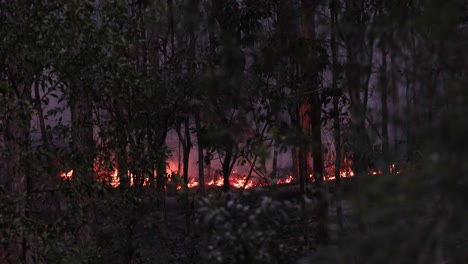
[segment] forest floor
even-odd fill
[[[206,244],[206,240],[200,232],[195,225],[190,225],[190,233],[187,232],[185,205],[178,196],[167,196],[165,200],[165,215],[155,209],[153,205],[146,205],[133,212],[135,217],[125,223],[119,223],[119,231],[102,232],[108,235],[101,237],[101,241],[108,241],[104,243],[114,243],[114,246],[104,246],[112,251],[103,252],[106,263],[198,263],[202,263],[202,253]],[[288,228],[291,232],[281,239],[288,245],[285,250],[291,249],[291,252],[284,252],[288,255],[295,256],[298,260],[301,256],[317,258],[319,250],[311,241],[307,244],[304,239],[303,228],[298,225]],[[290,200],[296,202],[299,195],[297,185],[291,184],[263,190],[264,195],[268,195],[278,200]],[[334,248],[338,246],[340,241],[336,216],[337,218],[335,203],[331,202],[328,209],[328,229],[330,233],[330,242],[328,247]],[[342,204],[345,229],[350,230],[355,228],[351,225],[352,211],[352,202],[347,199],[343,199]],[[312,237],[312,233],[316,226],[316,221],[311,214],[307,221]],[[194,208],[189,208],[192,218]],[[333,201],[331,192],[328,200]],[[326,249],[321,248],[319,252],[326,252]],[[193,200],[197,196],[191,196]],[[298,217],[296,214],[290,217]],[[147,200],[152,200],[150,196]]]

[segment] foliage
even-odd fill
[[[206,236],[208,250],[204,254],[204,263],[277,263],[285,259],[285,255],[291,252],[285,252],[288,247],[284,238],[290,231],[289,227],[293,220],[291,212],[297,212],[298,206],[288,201],[278,201],[266,196],[258,196],[252,193],[248,193],[235,199],[224,202],[211,198],[203,198],[200,202],[199,208],[197,211],[197,226],[203,228],[202,236]]]

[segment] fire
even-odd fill
[[[117,188],[120,184],[120,178],[118,176],[118,171],[116,168],[111,175],[110,182],[109,181],[110,186],[114,187],[112,188]]]
[[[117,169],[107,170],[103,168],[99,163],[95,163],[94,170],[97,177],[97,181],[104,182],[113,188],[117,188],[120,184],[120,177]],[[251,177],[238,175],[233,170],[233,175],[230,176],[230,186],[240,189],[244,188],[249,189],[259,186],[263,185],[256,182]],[[207,186],[216,186],[220,187],[224,185],[224,179],[221,177],[217,177],[206,183]],[[63,181],[70,181],[73,177],[73,168],[69,171],[60,173],[59,176]],[[340,177],[343,178],[353,177],[354,173],[350,167],[341,170]],[[276,180],[276,184],[288,184],[290,183],[295,179],[291,174],[285,178]],[[198,180],[194,178],[190,178],[188,184],[188,188],[194,188],[200,185]],[[129,171],[127,173],[130,186],[134,186],[137,177]],[[402,173],[397,169],[397,164],[391,164],[388,171],[392,174],[398,174]],[[335,175],[332,174],[333,168],[327,169],[328,175],[325,176],[325,180],[335,180]],[[369,175],[379,175],[383,174],[382,169],[374,170],[370,169],[368,172]],[[143,179],[143,186],[148,186],[150,182],[149,176]],[[178,166],[173,162],[172,166],[168,166],[168,172],[175,170],[172,170]],[[313,181],[313,174],[309,174],[309,178]],[[181,189],[181,185],[179,183],[176,189]],[[172,180],[172,176],[169,176],[168,181]],[[171,172],[167,175],[172,175]]]
[[[199,186],[199,182],[198,182],[193,178],[191,178],[188,183],[188,188],[191,188]]]
[[[61,174],[59,175],[61,179],[65,181],[69,181],[72,180],[73,170],[72,168],[70,171],[66,172],[59,173]]]
[[[281,179],[277,180],[276,184],[287,184],[291,182],[292,182],[293,178],[293,176],[289,175],[291,176],[289,176],[285,179]]]
[[[220,187],[224,185],[224,179],[220,178],[219,178],[216,180],[212,179],[211,181],[206,184],[209,186],[216,186]]]
[[[399,174],[402,172],[400,171],[396,168],[396,164],[391,164],[390,168],[389,169],[390,173],[393,174]]]

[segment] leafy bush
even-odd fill
[[[278,263],[285,255],[281,253],[287,245],[281,241],[284,240],[284,233],[288,231],[288,227],[292,220],[291,213],[296,211],[300,208],[288,201],[277,201],[267,196],[258,196],[248,193],[236,199],[228,199],[224,201],[217,200],[212,197],[201,199],[198,211],[197,224],[207,237],[205,237],[207,244],[206,254],[204,257],[206,262],[225,263]]]

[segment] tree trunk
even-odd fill
[[[200,114],[198,109],[195,113],[195,120],[196,132],[198,144],[197,151],[198,149],[198,174],[200,187],[199,188],[201,195],[204,196],[205,194],[205,189],[204,168],[204,157],[203,150],[201,125]]]
[[[370,152],[370,140],[367,133],[365,120],[366,116],[366,108],[361,99],[361,90],[367,84],[361,82],[361,76],[363,68],[358,58],[364,53],[362,41],[365,41],[364,30],[365,24],[361,19],[362,5],[361,1],[355,1],[345,0],[345,11],[346,23],[352,25],[357,33],[346,36],[344,40],[346,48],[347,63],[346,68],[346,76],[350,102],[351,126],[351,135],[350,139],[353,157],[352,165],[355,177],[360,177],[367,174],[368,164],[368,155]],[[356,209],[355,215],[358,228],[364,232],[364,223],[362,217],[362,198],[360,192],[359,178],[355,186],[356,198]]]
[[[302,36],[309,45],[309,53],[306,59],[304,70],[306,72],[305,81],[311,94],[308,101],[311,106],[309,113],[311,125],[312,146],[313,166],[313,173],[317,190],[317,211],[318,224],[315,235],[316,242],[319,244],[328,244],[329,237],[327,225],[328,211],[328,202],[322,186],[324,171],[322,143],[321,128],[321,105],[320,92],[318,88],[318,77],[319,71],[317,63],[315,14],[317,5],[314,1],[306,0],[302,0],[303,19],[302,24]]]
[[[49,151],[50,149],[51,140],[46,128],[44,114],[43,110],[42,105],[41,97],[39,89],[40,83],[40,75],[36,76],[36,80],[34,82],[34,105],[37,112],[39,124],[40,129],[43,143],[46,150]]]
[[[5,137],[7,150],[6,157],[6,168],[8,187],[8,192],[22,195],[28,193],[29,180],[27,168],[28,164],[27,159],[29,151],[29,126],[30,118],[29,113],[31,111],[21,104],[20,100],[27,100],[28,94],[24,91],[29,88],[24,87],[18,87],[23,91],[19,97],[15,91],[9,91],[9,102],[14,107],[6,114],[5,131]],[[12,236],[8,244],[11,248],[9,249],[12,259],[17,261],[21,259],[24,263],[28,254],[27,250],[26,239],[24,236],[23,231],[19,230],[19,234]],[[17,205],[17,214],[20,215],[26,214],[25,209],[27,201],[22,199]],[[19,86],[27,86],[24,84],[19,84]]]
[[[400,123],[400,118],[397,113],[399,112],[399,88],[397,84],[397,69],[394,46],[390,46],[390,50],[391,84],[392,106],[393,112],[392,116],[393,132],[394,141],[393,152],[398,154],[399,138],[398,127]]]
[[[185,130],[184,128],[185,134],[185,144],[183,152],[183,164],[184,162],[183,168],[184,180],[186,187],[188,187],[188,183],[189,165],[189,160],[190,152],[192,147],[191,138],[189,127],[189,122],[188,117],[185,121]]]
[[[118,132],[116,136],[117,138],[117,144],[116,148],[117,158],[116,157],[117,164],[118,174],[120,185],[118,185],[125,188],[130,186],[128,171],[127,148],[127,136],[125,132],[126,130],[123,129],[119,131]]]
[[[95,143],[93,138],[92,109],[92,103],[83,86],[76,80],[72,80],[71,83],[70,107],[71,113],[71,122],[72,148],[74,156],[74,174],[73,172],[75,178],[87,183],[91,183],[94,178],[93,167]]]
[[[271,180],[272,179],[276,179],[277,177],[277,170],[278,152],[278,145],[277,140],[274,140],[273,147],[273,154],[272,167],[272,171],[270,175]]]
[[[233,144],[231,141],[231,139],[227,139],[225,146],[225,155],[222,164],[223,179],[224,181],[223,186],[223,190],[225,193],[229,192],[230,188],[230,184],[229,179],[231,171],[231,164],[233,157]]]
[[[382,118],[382,150],[384,159],[384,163],[387,168],[387,164],[389,157],[389,145],[388,126],[388,122],[387,89],[388,85],[387,84],[387,51],[386,38],[386,34],[384,33],[381,40],[381,57],[382,61],[381,70],[381,96]],[[382,10],[381,11],[381,15],[383,15]]]
[[[334,167],[335,183],[335,200],[337,216],[337,223],[339,230],[340,235],[344,232],[343,220],[343,216],[341,199],[341,162],[342,158],[341,153],[341,133],[339,105],[339,99],[341,95],[341,90],[339,90],[337,83],[339,76],[338,70],[337,49],[336,36],[337,8],[337,2],[333,1],[330,5],[331,45],[332,69],[332,81],[333,97],[334,129],[335,152],[336,154]]]

